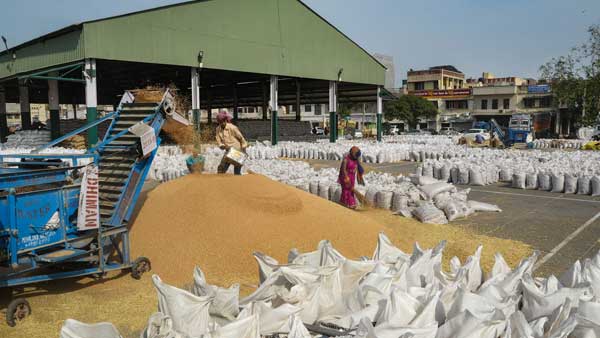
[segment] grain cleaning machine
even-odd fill
[[[165,120],[175,116],[172,95],[167,91],[154,102],[137,102],[133,94],[126,92],[117,111],[61,137],[27,154],[0,155],[0,288],[11,288],[11,294],[27,284],[90,275],[100,278],[110,271],[129,269],[133,278],[139,279],[143,273],[151,269],[151,262],[145,256],[131,260],[127,225],[160,142],[159,133]],[[103,139],[91,149],[81,154],[49,154],[42,151],[102,123],[111,123]],[[24,298],[16,298],[8,304],[6,316],[8,325],[13,326],[31,313],[31,307]]]

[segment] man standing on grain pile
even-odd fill
[[[218,127],[216,129],[216,140],[219,147],[227,152],[231,148],[233,148],[245,152],[248,144],[239,129],[234,125],[231,122],[232,117],[225,111],[220,111],[217,116]],[[218,167],[217,172],[221,174],[226,173],[231,163],[227,161],[226,155],[224,155]],[[241,165],[234,165],[234,175],[241,175]]]

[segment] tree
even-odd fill
[[[384,106],[384,118],[389,121],[394,119],[403,120],[407,123],[411,129],[416,128],[420,118],[428,118],[436,116],[438,112],[436,106],[431,102],[421,97],[410,95],[404,95],[396,100],[386,102]]]
[[[552,59],[540,67],[541,77],[552,84],[552,90],[559,106],[566,108],[567,112],[573,116],[575,120],[583,125],[591,125],[597,121],[600,110],[600,25],[593,25],[588,28],[589,37],[587,43],[574,47],[568,55]]]

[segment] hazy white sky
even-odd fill
[[[470,76],[478,76],[485,70],[499,76],[538,77],[538,67],[551,58],[567,53],[571,47],[584,41],[587,35],[586,28],[592,24],[600,24],[600,0],[431,0],[427,1],[387,0],[304,0],[307,4],[370,52],[393,55],[398,79],[404,78],[409,68],[419,69],[435,65],[452,64]],[[160,6],[184,1],[178,0],[18,0],[2,1],[0,9],[0,34],[6,36],[11,46],[49,32],[78,22]]]

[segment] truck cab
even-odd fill
[[[510,118],[508,130],[508,139],[509,143],[527,143],[532,141],[533,139],[531,131],[533,122],[531,116],[527,114],[515,114]]]

